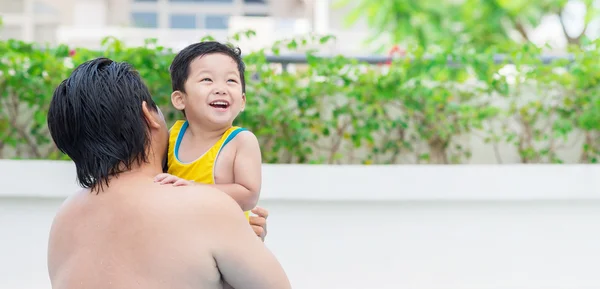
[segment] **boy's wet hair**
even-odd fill
[[[242,90],[245,94],[245,65],[241,56],[241,51],[238,47],[234,47],[214,41],[206,41],[193,44],[188,46],[179,52],[175,57],[170,67],[170,72],[173,91],[180,91],[185,93],[185,83],[189,76],[189,69],[190,65],[197,57],[209,54],[220,53],[229,56],[236,62],[241,80]]]
[[[108,186],[109,179],[131,169],[134,164],[140,165],[148,160],[148,148],[150,144],[149,125],[143,115],[142,102],[146,102],[149,110],[158,111],[158,109],[140,75],[128,63],[121,63],[105,58],[98,58],[79,65],[68,78],[61,82],[54,91],[47,116],[47,122],[50,134],[58,149],[70,157],[75,164],[78,183],[85,188],[100,191],[104,184]]]

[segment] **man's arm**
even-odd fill
[[[202,214],[204,218],[210,217],[210,236],[214,237],[213,242],[212,253],[223,279],[234,288],[239,289],[252,288],[271,289],[286,289],[291,288],[287,275],[275,256],[267,249],[261,239],[255,234],[239,207],[232,198],[218,191],[209,192],[205,190],[203,194],[210,193],[214,195],[214,202],[211,206],[210,215]]]
[[[234,162],[234,184],[221,184],[209,185],[226,193],[234,199],[239,204],[243,211],[248,211],[254,208],[257,204],[260,193],[262,177],[262,158],[259,143],[255,135],[249,131],[240,132],[236,138],[237,146],[236,154]]]

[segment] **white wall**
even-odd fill
[[[261,205],[270,210],[268,245],[281,260],[296,289],[349,289],[380,288],[441,289],[567,289],[600,288],[600,167],[591,165],[417,166],[330,166],[264,165],[264,188]],[[0,172],[4,180],[0,193],[0,289],[49,289],[46,270],[46,245],[48,230],[56,209],[67,194],[75,190],[73,168],[70,163],[61,162],[0,160]]]

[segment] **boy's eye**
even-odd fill
[[[237,83],[237,81],[233,79],[231,79],[227,80],[235,83]]]
[[[205,78],[200,81],[213,81],[209,78]]]

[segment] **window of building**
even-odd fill
[[[37,1],[36,3],[35,1],[34,12],[34,13],[39,14],[58,14],[59,12],[52,6],[45,3],[41,1]]]
[[[195,14],[174,14],[170,15],[170,28],[183,29],[193,29],[197,28],[197,19]]]
[[[205,23],[204,28],[209,29],[211,29],[224,30],[229,28],[229,16],[223,15],[206,15],[205,18]]]
[[[132,12],[131,15],[131,22],[132,26],[142,28],[157,28],[158,26],[158,16],[156,12]]]
[[[0,0],[0,13],[11,13],[20,14],[25,12],[25,1],[23,0]]]
[[[247,17],[269,17],[269,14],[267,13],[244,13],[244,16]]]
[[[190,3],[233,3],[234,0],[169,0],[169,2],[173,2]]]

